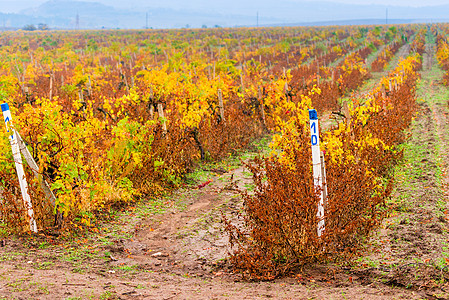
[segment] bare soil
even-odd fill
[[[44,235],[12,237],[0,241],[0,297],[7,299],[267,299],[449,299],[448,203],[449,121],[447,100],[448,90],[439,83],[442,75],[432,58],[435,50],[433,44],[428,44],[419,92],[420,111],[410,132],[411,138],[405,148],[405,161],[397,170],[397,189],[390,205],[392,212],[379,230],[367,243],[365,251],[349,263],[331,262],[325,265],[312,265],[290,277],[268,282],[245,282],[227,266],[225,259],[229,250],[221,219],[222,212],[239,223],[237,213],[243,205],[237,189],[252,189],[251,176],[238,161],[206,168],[187,186],[168,196],[146,201],[105,221],[100,230],[68,240],[58,236]],[[257,154],[259,150],[242,158],[246,160]]]

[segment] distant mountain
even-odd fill
[[[8,27],[22,27],[27,24],[32,24],[43,23],[48,24],[50,28],[65,29],[73,29],[77,27],[77,15],[78,19],[79,28],[93,29],[108,28],[144,28],[147,24],[147,13],[148,15],[148,26],[155,28],[166,28],[199,27],[205,26],[210,27],[216,26],[229,27],[256,24],[255,16],[235,15],[224,15],[217,13],[208,13],[200,11],[177,10],[165,8],[158,8],[131,10],[119,9],[96,2],[61,0],[51,0],[37,7],[22,10],[19,14],[0,14],[0,23],[2,19],[6,21]],[[270,18],[265,19],[272,23],[282,22],[282,19]]]
[[[113,7],[107,6],[98,2],[79,1],[61,0],[51,0],[44,3],[37,7],[26,9],[21,11],[22,14],[38,16],[61,17],[73,16],[77,12],[82,12],[89,15],[102,14],[116,14],[117,10]]]
[[[44,18],[50,27],[57,28],[75,28],[77,25],[77,17],[79,21],[79,28],[92,28],[96,29],[101,28],[138,28],[144,26],[142,21],[138,22],[142,17],[136,19],[137,13],[123,10],[118,10],[113,7],[96,2],[76,1],[51,0],[37,7],[28,9],[21,11],[21,14],[37,18]]]
[[[282,23],[315,22],[359,19],[385,19],[387,7],[388,9],[388,18],[393,19],[447,19],[449,15],[449,5],[413,7],[407,7],[403,6],[368,4],[370,5],[340,3],[323,0],[314,1],[286,0],[259,0],[255,1],[235,0],[216,0],[212,1],[208,0],[165,0],[163,1],[148,1],[147,9],[162,7],[176,7],[181,10],[186,11],[191,10],[194,8],[198,11],[210,13],[218,13],[222,15],[231,15],[237,12],[241,15],[250,16],[254,23],[257,12],[261,23],[270,23],[269,18],[280,19]]]
[[[206,0],[166,0],[162,2],[136,1],[140,5],[125,9],[125,5],[131,6],[122,0],[121,8],[106,5],[99,2],[95,2],[68,0],[50,0],[38,6],[23,10],[18,14],[0,14],[0,27],[15,28],[21,28],[26,25],[44,23],[55,29],[75,29],[78,23],[80,29],[121,28],[143,28],[147,26],[154,28],[209,27],[218,26],[226,27],[241,26],[255,26],[258,20],[260,25],[304,25],[381,24],[385,23],[387,8],[388,12],[389,23],[425,22],[432,21],[445,21],[449,19],[449,5],[417,7],[408,7],[373,5],[357,5],[322,1],[316,2],[307,1],[297,2],[290,0],[258,0],[256,4],[241,0],[218,0],[214,1]]]

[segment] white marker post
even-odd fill
[[[318,220],[318,225],[317,229],[318,237],[322,237],[321,236],[325,229],[324,212],[324,199],[323,176],[323,172],[320,155],[319,137],[319,133],[317,113],[315,109],[309,109],[309,114],[311,135],[312,155],[313,171],[314,185],[316,189],[320,189],[320,200],[318,204],[318,210],[317,214]]]
[[[7,103],[3,103],[1,106],[7,131],[7,132],[11,134],[9,137],[11,146],[16,169],[23,199],[25,208],[26,208],[29,219],[30,225],[30,230],[36,233],[37,232],[37,228],[30,196],[28,192],[28,188],[26,179],[23,167],[23,164],[19,146],[18,144],[17,137],[13,128],[12,127],[12,120],[11,113],[9,107]]]

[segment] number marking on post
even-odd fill
[[[37,233],[37,228],[30,196],[28,192],[28,187],[23,167],[22,159],[16,135],[14,134],[14,130],[11,126],[11,113],[9,107],[7,103],[3,103],[1,106],[7,131],[11,133],[10,137],[9,137],[18,178],[23,199],[24,205],[28,215],[30,226],[30,230]]]
[[[324,193],[323,184],[324,180],[323,176],[323,172],[320,154],[319,137],[318,119],[316,110],[310,108],[309,113],[311,135],[312,155],[313,172],[314,184],[316,190],[320,190],[320,200],[318,204],[317,216],[318,220],[317,231],[318,237],[322,237],[321,236],[325,229],[324,212]]]

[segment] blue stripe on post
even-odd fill
[[[9,105],[6,103],[2,103],[1,106],[2,112],[10,110],[9,109]]]
[[[318,112],[314,109],[309,109],[309,116],[310,120],[318,120],[317,113]]]

